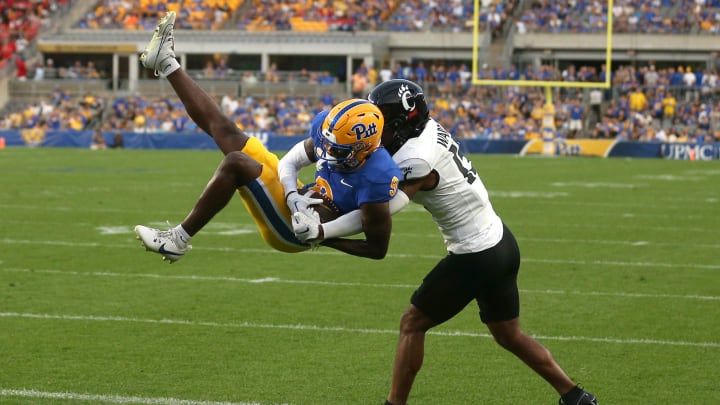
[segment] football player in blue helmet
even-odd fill
[[[384,120],[379,108],[365,99],[351,99],[340,103],[330,110],[319,113],[312,121],[309,138],[297,144],[281,159],[278,169],[279,176],[285,190],[287,203],[293,214],[293,225],[297,235],[303,231],[316,232],[322,230],[323,234],[303,235],[303,241],[312,242],[317,239],[328,239],[324,245],[361,256],[379,259],[385,256],[388,247],[391,223],[389,203],[397,193],[397,188],[401,174],[388,152],[380,146]],[[318,161],[312,189],[330,198],[343,214],[358,209],[362,216],[362,230],[366,236],[366,240],[346,239],[329,240],[337,236],[345,236],[351,233],[335,234],[333,221],[324,224],[323,228],[312,226],[313,213],[301,208],[313,204],[305,201],[306,197],[297,191],[297,173],[303,167]]]
[[[354,171],[362,165],[370,155],[380,147],[381,135],[384,125],[383,115],[376,106],[367,100],[357,99],[352,99],[338,104],[330,111],[326,113],[320,113],[313,125],[312,135],[315,146],[315,157],[325,161],[329,165],[346,172]]]

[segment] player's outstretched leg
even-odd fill
[[[598,405],[595,396],[585,391],[574,383],[556,361],[548,349],[524,332],[520,327],[519,317],[512,320],[487,323],[487,327],[498,344],[515,355],[556,389],[561,396],[560,405]]]
[[[165,76],[182,102],[190,118],[204,131],[212,137],[219,148],[226,155],[234,151],[242,150],[249,137],[237,127],[235,123],[224,114],[217,102],[202,89],[181,67],[176,58],[175,52],[174,25],[176,16],[175,12],[169,11],[159,22],[148,45],[139,59],[143,66],[154,71],[156,75],[161,75]]]
[[[256,158],[270,165],[271,170],[276,170],[272,164],[278,159],[265,149],[259,141],[254,140],[250,148],[245,148],[250,138],[231,120],[225,116],[217,102],[204,91],[182,68],[176,59],[173,32],[176,14],[169,11],[166,16],[161,19],[140,59],[143,66],[165,76],[184,105],[189,116],[201,129],[211,136],[225,156],[217,171],[202,193],[196,204],[181,224],[166,231],[139,225],[135,227],[135,232],[147,250],[158,253],[171,263],[180,259],[190,247],[188,243],[191,237],[201,230],[214,216],[224,208],[239,188],[245,186],[260,176],[263,171],[263,165]],[[278,183],[278,179],[269,174],[265,184]],[[285,206],[282,198],[275,206]]]
[[[138,239],[141,240],[146,250],[158,253],[162,255],[163,259],[172,263],[182,258],[187,251],[191,250],[192,246],[188,244],[186,239],[181,236],[178,231],[174,228],[165,231],[140,225],[137,225],[134,229]]]

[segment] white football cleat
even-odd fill
[[[174,62],[176,63],[174,49],[174,41],[173,32],[176,15],[175,11],[169,11],[159,22],[155,30],[152,38],[143,52],[140,57],[140,61],[144,67],[154,70],[154,74],[158,76],[160,72],[166,73],[167,68]],[[168,60],[172,57],[172,61]]]
[[[150,228],[142,225],[137,225],[134,229],[138,239],[141,240],[146,250],[158,253],[162,255],[164,260],[168,260],[170,264],[182,258],[185,253],[193,248],[192,246],[182,241],[180,237],[174,229],[170,229],[166,231],[162,231],[154,228]]]

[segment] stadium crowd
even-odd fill
[[[677,65],[656,66],[653,62],[643,65],[618,65],[611,71],[611,90],[559,89],[553,95],[555,123],[558,136],[610,138],[641,140],[720,140],[720,109],[718,99],[718,73],[711,69]],[[158,15],[170,10],[178,11],[178,29],[237,29],[292,30],[298,20],[322,22],[331,30],[367,30],[386,29],[400,31],[446,30],[459,31],[471,29],[472,1],[448,0],[396,2],[392,0],[311,2],[252,0],[252,4],[238,0],[101,0],[77,23],[79,28],[153,30]],[[470,85],[471,72],[466,64],[420,60],[379,67],[361,65],[350,79],[353,95],[363,97],[374,84],[392,78],[407,78],[420,83],[432,97],[432,113],[449,129],[464,138],[525,139],[541,136],[542,116],[546,102],[544,88],[522,87],[487,87]],[[101,127],[106,131],[165,132],[199,131],[178,101],[166,96],[152,99],[140,95],[106,100],[95,94],[74,95],[59,88],[51,96],[12,110],[0,117],[0,129],[35,128],[74,130]],[[606,29],[607,2],[594,0],[533,0],[528,2],[481,0],[480,28],[500,32],[513,20],[519,32],[544,31],[594,32]],[[54,78],[77,80],[106,78],[107,72],[97,68],[94,61],[75,61],[67,66],[55,66],[51,58],[34,66],[24,66],[21,50],[57,8],[73,0],[0,0],[4,36],[0,37],[0,62],[15,56],[18,80]],[[669,0],[616,0],[612,10],[616,31],[717,33],[720,20],[720,0],[676,2]],[[215,95],[229,116],[247,132],[267,131],[287,135],[303,134],[314,114],[336,103],[329,93],[320,98],[281,95],[267,98],[239,97],[235,94]],[[480,79],[604,82],[608,73],[603,66],[512,65],[506,68],[483,65],[478,73]],[[322,84],[338,80],[327,72],[278,72],[274,65],[265,72],[242,72],[241,85],[268,82],[301,81]],[[226,78],[232,70],[225,59],[209,61],[199,74],[206,79]]]
[[[204,30],[220,28],[227,22],[242,3],[242,0],[138,0],[132,1],[110,0],[102,0],[77,22],[77,28],[97,29],[153,30],[157,23],[158,16],[163,15],[168,11],[175,11],[178,15],[176,28],[183,29],[195,29]]]
[[[22,70],[26,68],[24,63],[25,51],[41,30],[50,26],[53,16],[71,1],[69,0],[0,0],[0,69],[15,61],[18,70]]]
[[[253,31],[281,31],[290,30],[313,31],[356,31],[379,30],[406,31],[468,31],[472,30],[473,2],[464,0],[407,1],[385,0],[360,1],[356,0],[329,0],[321,2],[308,2],[293,0],[252,0],[251,6],[242,8],[242,0],[172,0],[168,1],[150,0],[133,1],[102,0],[78,22],[77,27],[91,29],[153,29],[158,15],[170,10],[178,12],[177,29],[239,29]],[[481,0],[480,28],[490,27],[495,30],[507,21],[518,1]]]
[[[692,33],[717,34],[720,30],[720,0],[677,1],[667,0],[615,0],[613,6],[613,32],[618,33],[643,32],[648,33]],[[608,3],[604,1],[588,0],[533,0],[529,8],[524,11],[516,23],[519,32],[604,32],[607,28]]]
[[[371,30],[409,31],[471,31],[473,11],[472,2],[461,0],[408,1],[400,2],[392,0],[352,1],[331,0],[319,2],[253,0],[250,7],[243,7],[243,0],[138,0],[134,1],[102,0],[75,24],[77,28],[100,29],[153,30],[158,15],[170,10],[178,11],[177,29],[232,29],[280,31],[285,30],[341,30],[348,31]],[[511,21],[520,33],[539,31],[550,32],[601,32],[607,29],[607,2],[594,0],[533,0],[517,14],[518,1],[482,0],[480,4],[479,27],[499,34]],[[720,34],[720,0],[703,0],[674,2],[670,0],[615,0],[612,11],[614,18],[614,32],[683,33]],[[0,6],[0,66],[7,63],[16,54],[20,54],[41,28],[49,26],[54,13],[73,2],[69,0],[1,0]]]
[[[170,10],[178,12],[177,29],[238,29],[254,31],[283,31],[288,30],[311,31],[356,31],[381,30],[415,32],[424,31],[472,31],[473,2],[465,0],[404,1],[388,0],[361,1],[357,0],[329,0],[320,2],[253,0],[250,7],[243,7],[243,0],[144,0],[134,1],[102,0],[78,22],[77,27],[92,29],[113,29],[146,30],[153,29],[158,15]],[[720,32],[720,0],[673,1],[669,0],[615,0],[611,11],[607,1],[591,0],[532,0],[515,16],[519,1],[481,0],[478,23],[481,30],[488,29],[498,36],[508,24],[514,24],[519,32],[601,32],[607,30],[607,12],[613,12],[615,32],[680,33],[697,33],[716,34]]]
[[[553,99],[556,134],[561,137],[608,138],[643,141],[692,141],[703,142],[720,140],[720,96],[717,72],[684,66],[656,67],[653,63],[644,66],[620,65],[612,72],[612,88],[608,90],[561,89],[555,91]],[[432,115],[461,138],[529,139],[542,136],[542,122],[546,101],[544,88],[471,86],[468,67],[463,64],[446,64],[427,61],[413,64],[398,64],[385,72],[361,65],[355,73],[363,77],[363,87],[356,96],[364,97],[369,89],[380,81],[392,78],[407,78],[421,83],[430,95]],[[0,129],[39,127],[54,130],[81,130],[100,126],[106,131],[133,131],[138,133],[199,131],[180,102],[168,96],[149,99],[140,95],[106,100],[93,94],[73,95],[58,88],[51,96],[1,117]],[[251,133],[265,131],[282,135],[299,135],[308,130],[311,117],[338,102],[328,91],[319,98],[282,95],[266,98],[240,97],[235,94],[216,95],[217,101],[238,126]],[[564,69],[545,65],[505,69],[487,67],[483,70],[489,79],[510,79],[538,77],[551,80],[604,81],[604,69],[587,66],[569,66]],[[300,72],[281,75],[282,79],[258,72],[256,80],[286,80],[307,75]]]

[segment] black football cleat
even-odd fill
[[[572,389],[572,390],[561,397],[559,401],[559,405],[598,405],[596,397],[591,393],[586,391],[578,386]]]

